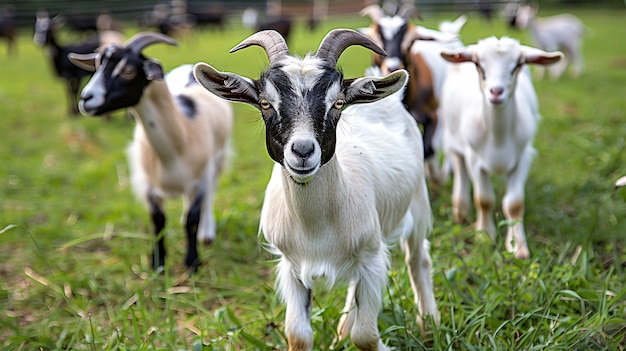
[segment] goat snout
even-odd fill
[[[88,92],[84,92],[84,93],[80,95],[80,100],[86,102],[92,99],[93,98],[93,94]]]
[[[503,87],[499,86],[494,86],[496,87],[491,87],[489,90],[490,96],[489,94],[489,99],[491,103],[498,105],[503,103],[505,99],[505,90]]]
[[[291,146],[291,148],[292,152],[303,159],[305,159],[309,157],[315,150],[315,145],[313,141],[309,140],[296,140]]]
[[[315,139],[307,138],[297,138],[288,144],[285,151],[284,164],[285,167],[293,179],[299,183],[305,183],[312,179],[319,168],[321,163],[321,151],[319,145]]]

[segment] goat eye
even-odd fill
[[[334,104],[334,108],[338,109],[342,109],[343,108],[345,104],[345,100],[341,99],[337,100]]]
[[[271,104],[266,100],[264,99],[260,101],[260,105],[262,109],[266,110],[270,108],[271,108]]]
[[[126,79],[130,79],[134,77],[136,73],[136,69],[134,67],[130,66],[125,66],[122,72],[122,77],[124,77]]]

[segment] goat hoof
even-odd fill
[[[517,250],[515,254],[515,258],[519,259],[526,260],[530,258],[530,254],[528,250],[529,249],[522,248],[518,250]]]
[[[200,259],[196,259],[191,262],[192,263],[188,262],[185,263],[187,267],[187,271],[191,273],[196,273],[201,265],[201,262],[198,260]]]
[[[207,246],[212,245],[213,241],[213,239],[209,238],[205,238],[202,240],[204,245]]]

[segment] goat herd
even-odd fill
[[[426,179],[443,184],[452,172],[454,221],[466,222],[470,213],[470,187],[477,213],[476,227],[495,239],[497,232],[493,217],[495,198],[490,176],[501,175],[507,179],[502,208],[508,222],[505,247],[521,260],[530,257],[524,230],[524,189],[534,153],[532,145],[539,117],[538,103],[527,65],[552,66],[570,56],[576,74],[581,73],[580,40],[583,25],[573,17],[533,21],[534,12],[526,12],[523,25],[531,28],[540,49],[526,46],[513,39],[490,37],[466,46],[458,38],[466,17],[442,24],[439,31],[412,25],[413,8],[402,8],[390,15],[374,4],[360,12],[372,20],[371,26],[362,30],[334,29],[325,36],[315,53],[301,57],[290,54],[285,40],[277,31],[259,31],[232,48],[231,53],[255,44],[265,49],[270,66],[256,79],[218,70],[206,63],[180,66],[166,75],[157,61],[142,54],[144,47],[159,43],[177,46],[177,41],[161,33],[140,32],[122,44],[121,37],[103,25],[98,41],[75,46],[59,46],[53,35],[54,20],[42,14],[37,19],[35,42],[53,47],[55,73],[67,79],[71,112],[97,116],[127,107],[137,121],[133,141],[128,150],[134,190],[150,211],[157,242],[152,259],[153,269],[163,269],[165,259],[163,199],[183,195],[188,248],[184,264],[193,271],[200,265],[196,240],[213,241],[217,230],[212,205],[218,177],[229,155],[229,138],[233,124],[233,110],[227,101],[244,102],[259,110],[265,124],[267,153],[275,162],[260,215],[260,227],[273,253],[278,254],[277,290],[286,305],[285,333],[291,350],[309,350],[314,347],[310,318],[313,285],[322,281],[330,288],[337,281],[349,282],[346,305],[338,327],[338,337],[348,337],[361,350],[388,350],[379,337],[377,321],[389,265],[388,247],[395,241],[402,242],[420,321],[429,314],[438,322],[439,316],[433,291],[428,236],[433,224]],[[372,50],[375,64],[363,78],[346,79],[336,67],[342,51],[355,44]],[[76,100],[81,74],[92,76]]]

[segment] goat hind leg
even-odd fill
[[[351,330],[354,324],[355,318],[355,314],[356,302],[355,298],[356,288],[356,281],[351,281],[347,292],[346,301],[344,309],[341,317],[337,327],[337,337],[332,344],[331,349],[333,349],[336,343],[348,337]]]
[[[165,240],[162,231],[165,226],[166,218],[162,208],[162,199],[155,196],[148,196],[148,203],[150,207],[150,212],[153,225],[153,232],[156,239],[156,243],[153,249],[152,258],[152,268],[156,270],[164,267],[165,263],[166,250],[165,249]]]
[[[187,237],[187,252],[185,262],[186,266],[191,270],[196,271],[200,263],[197,250],[197,238],[199,225],[200,225],[202,209],[204,202],[204,193],[197,194],[192,203],[187,214],[187,218],[185,226]]]
[[[78,97],[80,86],[80,80],[76,78],[69,78],[67,82],[68,84],[68,88],[69,108],[68,113],[72,116],[79,116],[78,101]]]

